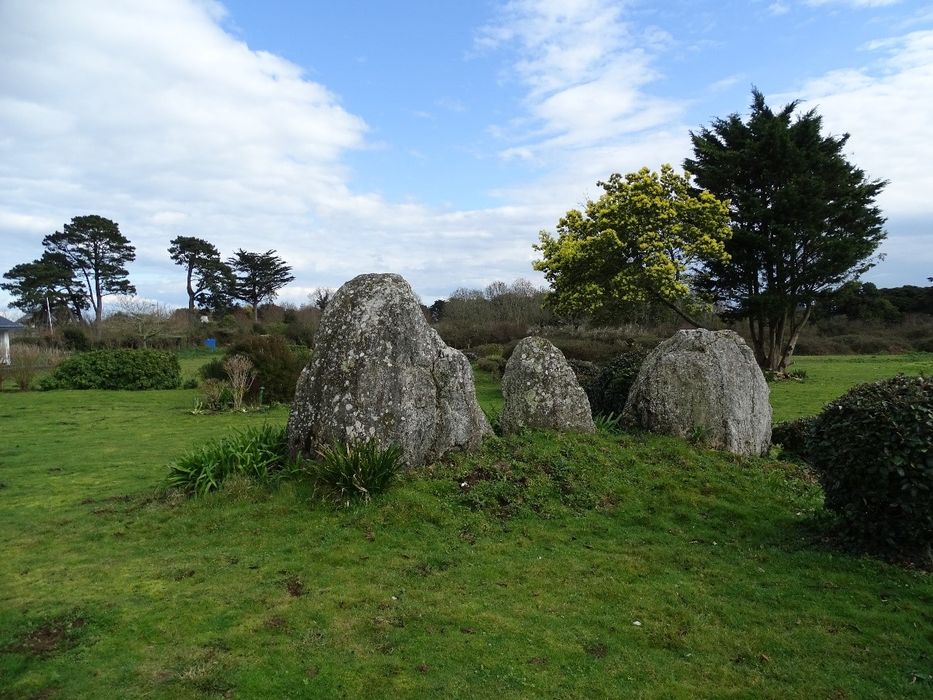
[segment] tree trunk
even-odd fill
[[[799,323],[793,325],[791,335],[789,341],[782,350],[780,365],[778,371],[784,373],[794,352],[802,329],[808,320],[812,310],[812,303],[807,305],[804,314]]]

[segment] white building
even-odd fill
[[[0,315],[0,364],[6,365],[10,365],[10,337],[12,332],[24,330],[24,326],[14,322]]]

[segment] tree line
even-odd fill
[[[85,313],[92,309],[94,323],[99,329],[103,314],[103,300],[108,295],[135,295],[136,289],[130,281],[126,265],[136,259],[135,248],[120,231],[118,223],[97,215],[76,216],[60,230],[44,237],[42,256],[31,262],[18,264],[3,275],[4,281],[0,286],[14,297],[11,305],[34,319],[46,317],[63,322],[86,322]],[[189,313],[199,309],[222,312],[239,300],[252,306],[256,321],[261,303],[274,299],[280,289],[293,280],[290,267],[272,249],[260,254],[239,249],[225,261],[215,246],[204,239],[190,236],[178,236],[171,241],[168,251],[173,262],[185,268]]]

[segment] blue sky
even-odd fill
[[[871,175],[892,181],[880,202],[889,219],[884,261],[866,277],[881,285],[924,284],[933,271],[933,169],[933,138],[933,4],[893,0],[792,0],[737,2],[558,0],[379,2],[148,0],[3,0],[0,14],[0,269],[39,257],[42,237],[78,214],[97,213],[116,220],[139,252],[130,274],[142,297],[174,305],[184,302],[182,271],[167,260],[168,241],[176,235],[201,235],[223,251],[276,249],[294,268],[296,279],[280,299],[301,304],[317,286],[333,287],[364,271],[400,271],[428,303],[460,286],[481,287],[497,279],[531,278],[532,244],[564,211],[599,193],[595,183],[612,173],[681,162],[689,153],[689,133],[718,116],[745,111],[753,84],[776,106],[795,98],[822,113],[829,132],[850,132],[849,156]]]

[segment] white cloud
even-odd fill
[[[178,302],[183,295],[182,272],[171,265],[166,251],[170,239],[179,234],[203,236],[228,255],[240,247],[252,250],[274,249],[293,266],[297,285],[336,285],[356,274],[378,270],[401,271],[424,295],[442,295],[461,282],[527,274],[526,255],[534,236],[536,211],[518,206],[452,214],[415,204],[399,204],[353,190],[344,159],[349,150],[375,147],[366,141],[367,124],[344,108],[335,93],[305,77],[300,67],[270,53],[254,50],[222,29],[223,7],[205,0],[45,0],[3,0],[0,11],[0,271],[41,255],[41,238],[77,215],[94,213],[114,219],[137,249],[137,261],[129,269],[140,294]],[[448,110],[464,107],[449,100],[441,103]]]
[[[851,134],[847,147],[851,159],[871,177],[890,181],[878,200],[889,220],[890,240],[883,246],[889,258],[877,271],[880,275],[885,269],[918,270],[916,284],[923,281],[922,269],[933,269],[933,235],[928,224],[933,218],[930,194],[933,190],[933,141],[930,137],[930,127],[933,116],[933,29],[868,44],[867,48],[873,60],[861,68],[836,71],[806,82],[795,94],[804,99],[803,108],[816,108],[823,118],[826,131]]]
[[[654,27],[638,30],[623,18],[624,3],[601,0],[513,0],[504,5],[497,22],[484,28],[477,37],[477,46],[483,49],[506,48],[517,54],[508,76],[526,86],[525,116],[509,125],[499,125],[495,132],[510,144],[501,151],[504,158],[520,158],[545,165],[566,158],[568,151],[593,148],[597,152],[608,146],[643,137],[646,132],[668,125],[681,116],[685,103],[653,96],[645,88],[659,77],[653,57],[673,41],[667,33]],[[601,169],[622,167],[626,164],[600,163]]]

